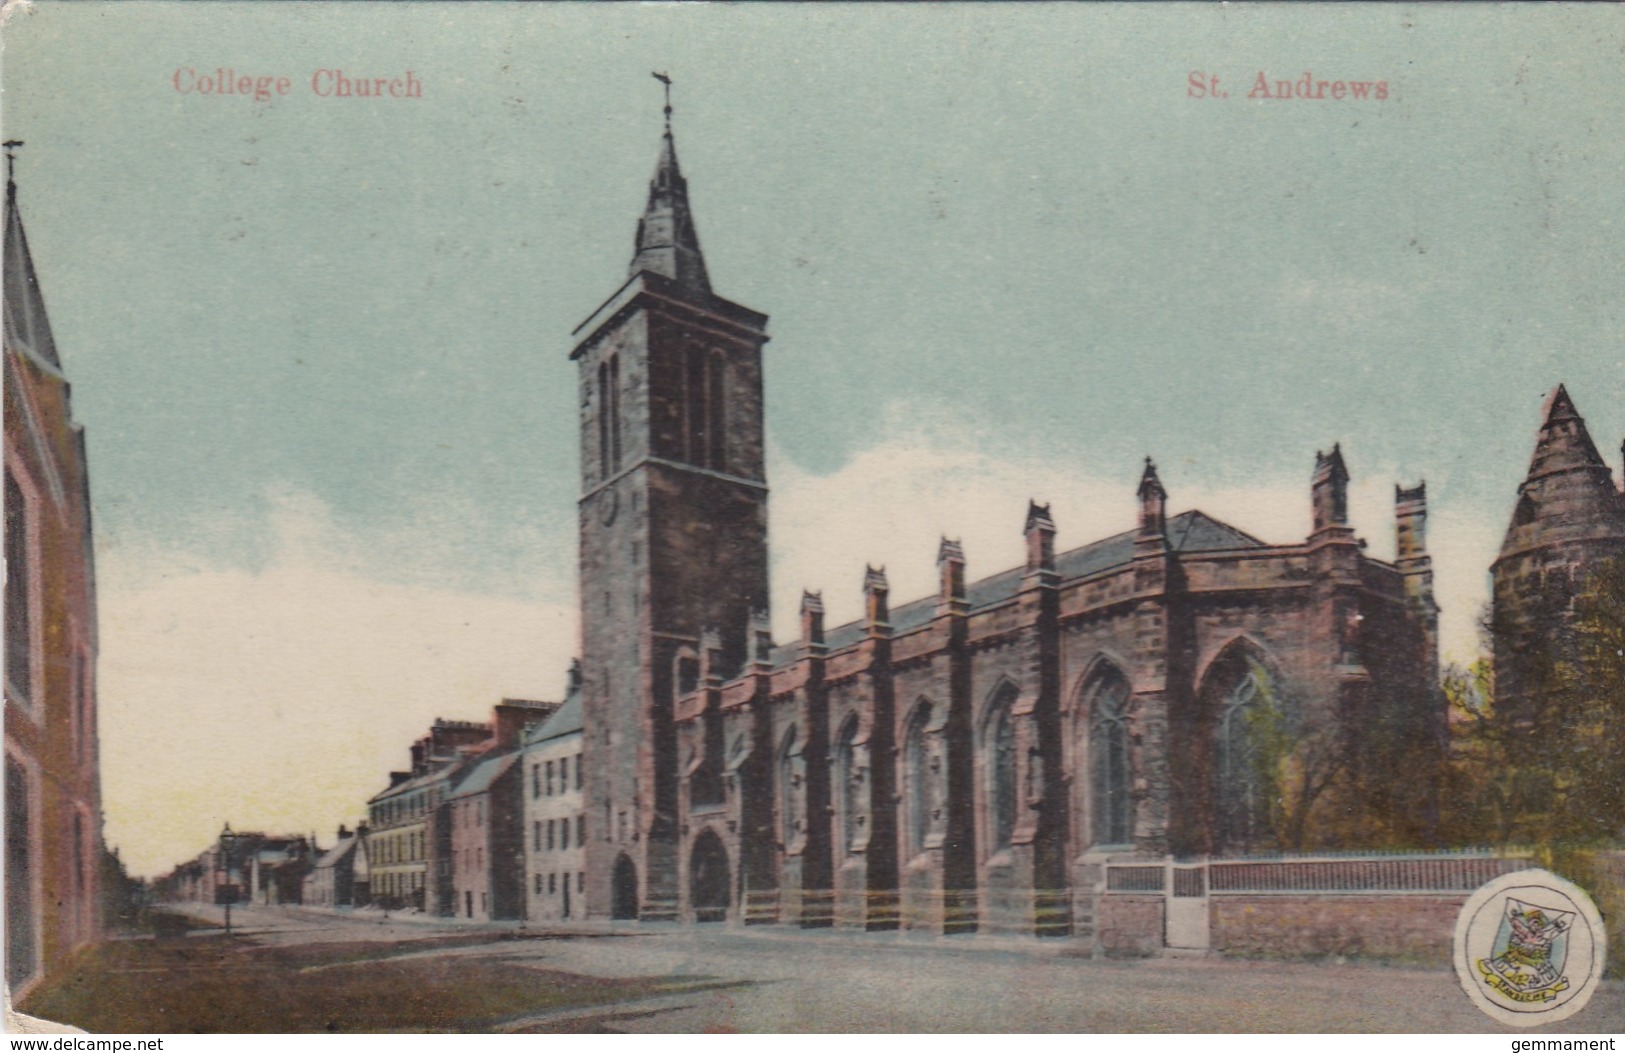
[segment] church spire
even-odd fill
[[[4,298],[8,303],[5,320],[7,344],[23,348],[54,370],[60,371],[62,367],[55,345],[17,202],[17,188],[14,176],[15,150],[24,144],[18,140],[9,140],[4,143],[7,168],[6,197],[4,228]]]
[[[686,181],[680,172],[671,125],[670,78],[662,73],[653,73],[665,88],[665,123],[657,165],[650,187],[646,209],[638,224],[634,256],[630,266],[630,274],[649,271],[673,280],[693,291],[710,293],[709,280],[689,204]]]

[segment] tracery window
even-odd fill
[[[930,829],[932,813],[935,808],[933,775],[929,768],[929,752],[927,742],[927,730],[932,714],[932,706],[927,702],[921,702],[910,719],[904,740],[904,781],[906,806],[905,823],[907,851],[912,855],[922,851]]]
[[[1015,827],[1018,811],[1014,723],[1011,712],[1016,692],[1007,685],[988,716],[985,735],[989,827],[991,849],[996,852],[1009,847]]]
[[[1282,723],[1292,717],[1278,686],[1268,670],[1256,660],[1240,655],[1231,658],[1216,691],[1215,790],[1215,833],[1218,847],[1237,852],[1274,845],[1269,813],[1269,794],[1274,790],[1275,768],[1281,758],[1272,754],[1272,743],[1281,738]]]
[[[856,744],[857,724],[855,718],[846,724],[838,741],[835,757],[835,774],[838,788],[840,841],[849,852],[857,847],[860,833],[861,797],[861,772],[858,765]]]
[[[798,802],[800,791],[795,752],[797,729],[793,726],[785,733],[779,754],[778,768],[780,804],[779,811],[781,844],[788,845],[797,838],[800,819]]]
[[[1127,709],[1130,691],[1128,683],[1115,668],[1108,668],[1096,678],[1088,693],[1089,735],[1089,781],[1093,843],[1098,844],[1126,844],[1132,840],[1133,803],[1130,793],[1131,782]]]

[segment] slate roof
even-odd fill
[[[583,729],[583,711],[581,691],[578,687],[570,691],[565,700],[551,716],[539,725],[528,730],[523,739],[526,746],[532,745],[559,738],[567,735],[580,733]]]
[[[490,789],[491,785],[514,764],[518,756],[517,752],[509,752],[487,758],[477,763],[462,780],[455,791],[450,795],[450,799],[462,798],[485,792]]]
[[[353,835],[343,839],[333,848],[322,854],[318,859],[315,865],[316,869],[332,868],[343,862],[344,858],[356,849],[358,839]]]
[[[1178,554],[1269,547],[1263,541],[1194,509],[1168,519],[1167,534],[1170,548]],[[1135,531],[1129,530],[1057,555],[1057,569],[1062,582],[1082,578],[1126,565],[1132,561]],[[1026,569],[1018,566],[967,585],[967,599],[972,612],[1004,602],[1017,594]],[[890,622],[894,633],[900,634],[924,625],[934,617],[939,597],[932,595],[891,609]],[[866,634],[866,624],[859,619],[825,631],[825,644],[831,652],[856,644]],[[771,658],[774,666],[787,665],[800,657],[800,642],[775,647]]]

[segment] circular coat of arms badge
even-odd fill
[[[1585,892],[1570,882],[1545,870],[1531,869],[1504,875],[1479,888],[1465,903],[1457,919],[1454,941],[1454,963],[1457,977],[1467,994],[1484,1012],[1501,1023],[1524,1027],[1560,1021],[1583,1009],[1603,975],[1606,935],[1600,914]]]

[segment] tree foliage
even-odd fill
[[[1572,588],[1550,590],[1527,621],[1534,629],[1502,642],[1502,653],[1514,655],[1519,663],[1518,690],[1496,690],[1495,672],[1489,659],[1446,670],[1443,687],[1451,709],[1453,759],[1446,815],[1448,833],[1456,842],[1522,843],[1560,849],[1614,843],[1625,838],[1625,559],[1612,559],[1572,580]],[[1510,631],[1491,623],[1490,633]]]

